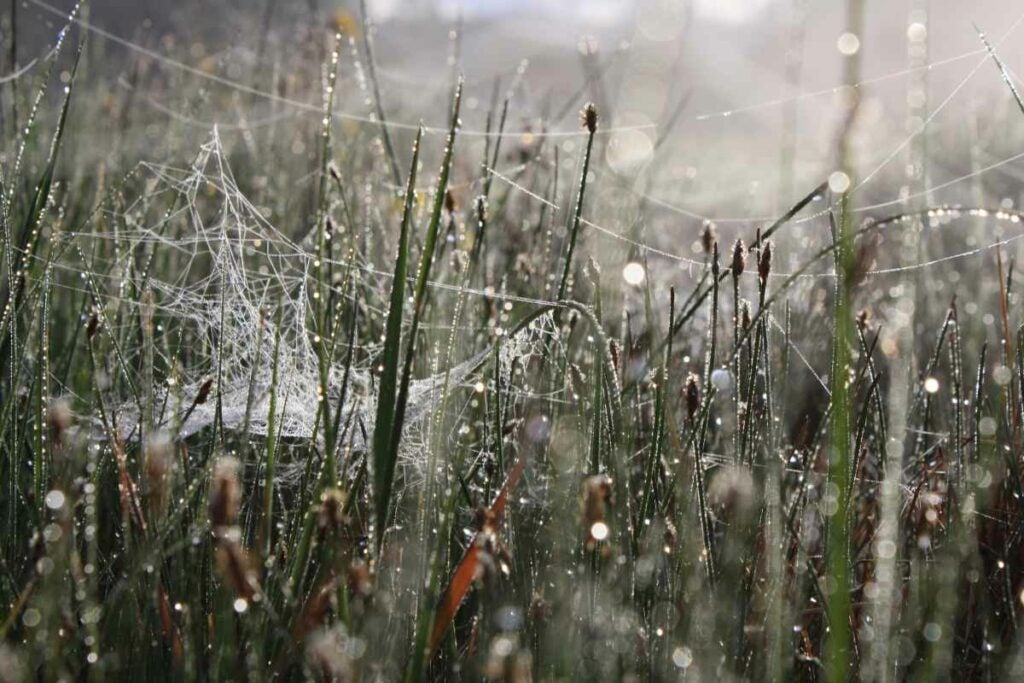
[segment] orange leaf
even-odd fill
[[[458,610],[473,584],[477,573],[481,532],[477,531],[456,568],[451,580],[437,609],[428,648],[428,662],[433,656],[456,615]],[[519,455],[503,486],[489,509],[489,517],[499,524],[505,509],[509,493],[518,484],[526,464],[524,455]]]

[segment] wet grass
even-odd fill
[[[462,80],[439,103],[444,127],[395,125],[401,112],[385,109],[370,37],[323,32],[288,67],[328,54],[318,75],[271,102],[278,106],[315,94],[312,114],[209,132],[187,111],[172,125],[131,88],[107,94],[106,48],[72,22],[60,45],[25,76],[0,85],[4,118],[0,438],[0,679],[601,679],[746,678],[762,680],[1013,678],[1022,674],[1023,508],[1024,339],[1013,245],[993,229],[1019,230],[1020,214],[1008,208],[903,206],[892,214],[855,213],[854,165],[840,148],[846,187],[824,180],[774,221],[742,227],[721,246],[713,225],[670,225],[701,246],[686,254],[642,225],[666,226],[649,207],[627,212],[603,162],[611,122],[583,100],[581,126],[571,137],[512,131],[516,102],[494,86],[484,131],[464,130]],[[233,112],[238,100],[155,78],[148,92],[207,98]],[[354,100],[372,108],[367,120],[344,119]],[[795,235],[799,221],[823,227],[819,237]],[[952,283],[942,291],[918,285],[932,277]],[[912,249],[927,235],[931,262]],[[145,59],[124,69],[148,74]]]

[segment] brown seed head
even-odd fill
[[[353,595],[365,597],[371,594],[373,587],[373,578],[368,564],[364,560],[357,559],[352,561],[349,569],[348,578],[348,586]]]
[[[89,319],[87,325],[87,337],[89,341],[92,341],[97,333],[99,328],[99,320],[98,316],[94,313]]]
[[[445,196],[445,210],[450,214],[455,212],[457,205],[454,195],[450,189],[446,189]]]
[[[535,591],[532,596],[529,607],[529,618],[535,622],[541,622],[547,620],[551,615],[551,607],[542,594]]]
[[[153,333],[154,305],[154,299],[152,290],[147,288],[143,293],[143,304],[140,312],[143,330],[146,336],[152,337]]]
[[[588,476],[584,481],[582,487],[581,512],[581,523],[586,534],[588,547],[592,547],[605,538],[594,538],[594,525],[605,523],[608,509],[612,502],[612,479],[605,474]]]
[[[758,265],[758,273],[762,284],[766,283],[768,277],[770,273],[773,247],[771,242],[766,242],[762,249]]]
[[[699,409],[701,400],[699,379],[697,375],[691,372],[688,375],[684,388],[684,395],[688,417],[692,420]]]
[[[228,526],[234,523],[238,515],[240,496],[240,485],[238,477],[240,466],[238,459],[228,456],[219,459],[215,465],[211,484],[208,510],[210,521],[214,528]]]
[[[477,220],[480,225],[486,223],[488,216],[488,205],[487,198],[481,194],[475,201],[475,211]]]
[[[344,509],[346,497],[344,493],[338,489],[333,488],[324,492],[321,497],[321,504],[317,514],[317,525],[321,535],[340,529],[345,520]]]
[[[746,251],[742,239],[737,239],[734,245],[732,259],[731,270],[734,281],[738,279],[744,271],[746,263]]]
[[[858,312],[856,320],[856,324],[861,331],[866,331],[871,321],[871,311],[867,307]]]
[[[249,601],[258,595],[260,591],[258,579],[249,556],[239,540],[240,532],[235,526],[229,534],[218,540],[216,547],[216,559],[218,568],[230,586],[239,597]]]
[[[213,377],[205,381],[201,386],[193,403],[198,406],[204,404],[208,399],[213,383]]]
[[[596,132],[598,121],[598,115],[596,106],[593,102],[588,102],[581,111],[581,125],[592,135]]]
[[[666,547],[673,548],[676,546],[678,539],[678,531],[672,520],[666,517],[664,521],[665,527],[663,537]]]
[[[715,227],[713,223],[709,221],[705,221],[701,237],[703,250],[705,254],[710,254],[714,243],[717,239]]]
[[[599,474],[587,477],[583,483],[583,506],[584,518],[590,522],[603,521],[606,511],[606,506],[612,503],[612,480],[608,475]]]
[[[165,511],[168,499],[169,479],[175,464],[173,443],[166,433],[160,432],[147,439],[145,446],[145,465],[147,480],[147,497],[150,503],[151,509],[161,514]]]
[[[69,401],[65,398],[61,397],[52,401],[47,409],[46,415],[50,430],[51,438],[56,447],[62,446],[65,434],[72,424],[73,415]]]

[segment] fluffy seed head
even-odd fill
[[[343,626],[339,625],[332,628],[319,630],[309,636],[306,646],[306,660],[310,670],[316,673],[319,679],[336,681],[347,681],[355,679],[355,667],[350,653],[352,649],[350,645],[348,636]]]
[[[708,499],[711,504],[721,508],[723,516],[728,519],[737,520],[747,518],[755,505],[755,495],[754,482],[749,470],[743,467],[729,466],[718,472],[712,480],[708,488]]]

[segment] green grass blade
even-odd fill
[[[380,379],[373,439],[373,455],[374,459],[373,480],[376,527],[376,541],[378,550],[385,530],[396,464],[391,443],[395,418],[402,322],[409,255],[409,243],[415,196],[415,187],[423,129],[419,128],[413,147],[413,157],[408,183],[405,194],[399,241],[386,326],[386,335],[380,364],[383,368]]]

